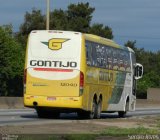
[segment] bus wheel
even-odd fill
[[[97,106],[96,108],[97,105],[95,100],[93,100],[92,106],[92,110],[88,112],[88,118],[91,119],[96,118],[96,110]]]
[[[124,118],[126,115],[126,111],[119,111],[118,114],[120,118]]]
[[[124,118],[126,116],[127,112],[129,109],[129,102],[128,101],[126,102],[125,111],[119,111],[118,114],[120,118]]]
[[[96,106],[95,114],[95,118],[100,119],[101,115],[100,117],[101,114],[101,111],[102,101],[100,100]]]
[[[95,99],[92,104],[92,110],[90,111],[84,111],[82,110],[77,112],[79,118],[82,119],[91,119],[95,118],[96,106],[96,104]]]

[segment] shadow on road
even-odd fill
[[[48,117],[42,118],[38,118],[37,113],[33,113],[35,114],[29,114],[21,115],[22,118],[35,119],[51,119],[66,120],[89,120],[87,119],[82,119],[78,117],[77,113],[61,113],[59,118]],[[102,113],[101,116],[100,120],[101,119],[115,119],[119,118],[118,114],[116,113]],[[130,115],[126,115],[125,119],[126,118],[133,117]]]

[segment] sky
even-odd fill
[[[72,3],[85,2],[89,2],[91,7],[96,8],[93,14],[92,23],[101,23],[112,28],[113,33],[114,37],[113,40],[119,44],[124,45],[128,40],[135,41],[136,39],[136,47],[143,48],[148,51],[152,51],[155,52],[160,50],[160,0],[50,0],[50,10],[60,9],[66,10],[68,5]],[[45,14],[46,12],[46,0],[0,0],[0,25],[8,24],[12,24],[14,32],[16,32],[19,30],[19,26],[24,22],[24,16],[27,11],[31,12],[33,8],[42,10],[42,13]]]

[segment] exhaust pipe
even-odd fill
[[[37,102],[33,102],[34,107],[36,108],[38,105],[38,103]]]

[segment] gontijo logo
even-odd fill
[[[41,42],[46,45],[47,45],[49,49],[54,50],[58,50],[62,48],[62,44],[67,41],[70,39],[68,39],[54,38],[53,38],[48,41],[50,42]]]

